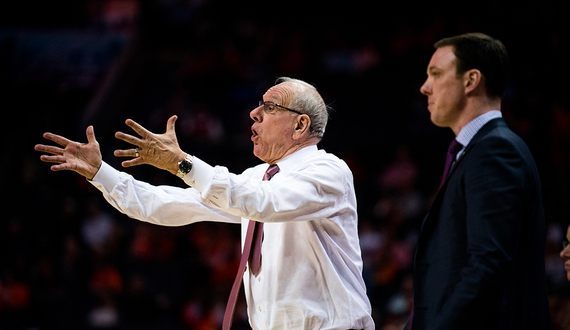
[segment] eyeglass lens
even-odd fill
[[[259,101],[259,106],[263,106],[263,109],[265,112],[272,111],[274,107],[274,105],[270,102]]]

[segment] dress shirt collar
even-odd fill
[[[488,122],[496,118],[502,118],[502,113],[498,110],[492,110],[481,115],[477,117],[470,122],[464,127],[460,131],[456,138],[457,141],[461,143],[464,147],[467,146],[479,130]],[[462,151],[458,155],[459,155]]]

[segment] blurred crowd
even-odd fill
[[[467,31],[483,31],[503,41],[511,55],[513,74],[503,105],[504,119],[530,146],[541,172],[548,229],[546,260],[552,315],[558,329],[570,329],[570,286],[559,254],[570,214],[570,105],[564,96],[568,37],[560,4],[528,1],[514,7],[482,1],[481,8],[459,14],[450,9],[410,8],[396,3],[390,11],[380,11],[376,5],[356,2],[322,6],[307,10],[302,2],[290,2],[287,9],[254,1],[248,4],[218,0],[87,0],[67,2],[68,15],[44,3],[37,11],[15,4],[18,19],[3,14],[0,29],[0,80],[6,119],[3,126],[9,138],[2,157],[0,184],[5,188],[0,226],[0,329],[219,329],[240,255],[239,227],[226,224],[200,223],[177,228],[156,226],[133,220],[112,209],[88,182],[72,172],[52,173],[32,149],[46,130],[85,142],[85,128],[92,123],[106,162],[121,168],[112,152],[125,146],[112,135],[119,130],[128,130],[123,121],[129,117],[155,132],[165,131],[167,117],[178,114],[177,133],[182,149],[212,164],[222,165],[237,173],[259,162],[252,156],[249,112],[278,76],[292,76],[313,83],[334,110],[321,147],[345,160],[353,172],[358,200],[360,240],[364,262],[364,275],[378,330],[401,329],[410,312],[412,293],[411,264],[419,226],[437,189],[445,151],[453,132],[434,127],[429,120],[425,97],[418,93],[435,40]],[[153,183],[183,186],[178,178],[143,165],[125,170],[137,178]],[[234,329],[248,329],[243,300],[235,313]]]

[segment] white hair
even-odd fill
[[[301,80],[287,77],[281,77],[277,79],[276,84],[287,82],[292,84],[295,89],[294,95],[288,107],[299,111],[308,115],[311,120],[310,131],[311,135],[321,140],[324,134],[328,120],[329,112],[329,108],[325,103],[323,99],[314,86]]]

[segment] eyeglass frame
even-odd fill
[[[288,108],[279,104],[275,103],[271,101],[259,101],[259,107],[263,106],[264,111],[266,112],[271,111],[267,109],[268,107],[268,103],[272,104],[273,106],[282,108],[289,111],[293,112],[300,115],[305,114],[301,112],[300,111]]]

